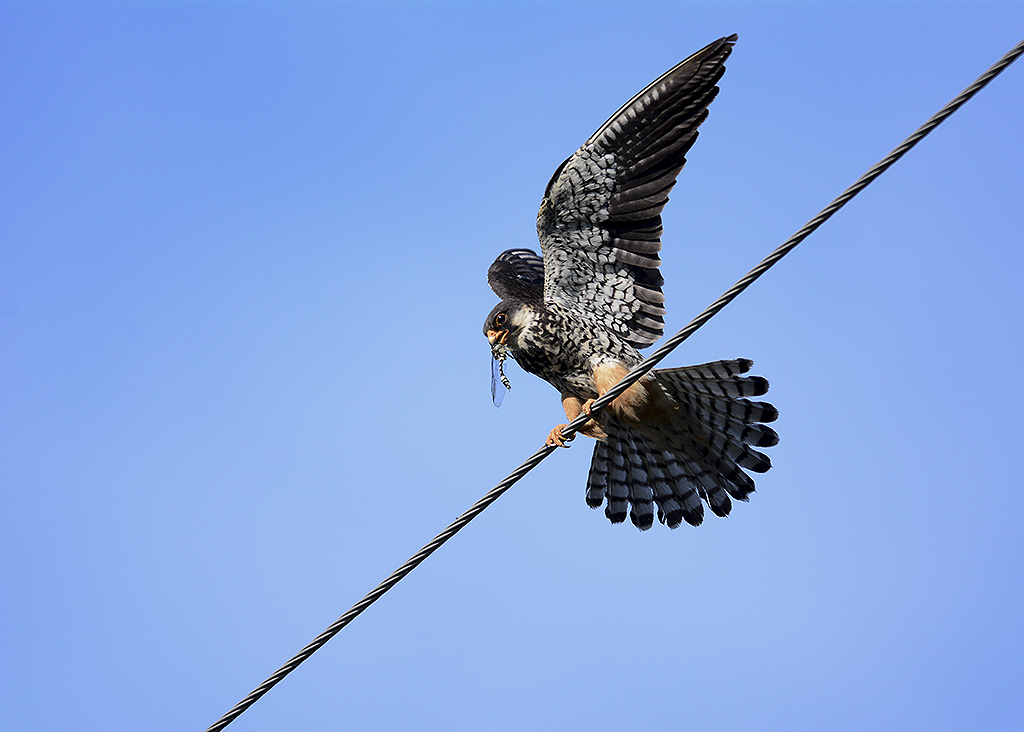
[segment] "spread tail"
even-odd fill
[[[731,511],[732,499],[745,501],[754,490],[754,481],[743,471],[764,472],[771,468],[769,459],[753,447],[769,447],[778,443],[778,434],[764,423],[776,420],[779,412],[769,403],[748,399],[768,392],[768,380],[758,376],[743,376],[753,365],[749,359],[735,359],[687,367],[652,371],[654,381],[673,406],[670,420],[633,426],[607,416],[601,421],[608,438],[596,444],[585,497],[592,508],[606,502],[605,515],[614,523],[624,522],[627,512],[633,524],[644,531],[652,526],[656,508],[659,521],[674,529],[684,521],[697,527],[703,520],[705,502],[714,514],[725,517]]]

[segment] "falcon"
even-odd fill
[[[488,270],[488,283],[501,300],[487,317],[483,329],[492,349],[494,375],[504,386],[491,382],[496,405],[508,384],[501,366],[508,355],[527,371],[543,378],[560,392],[566,417],[570,422],[583,413],[643,358],[639,350],[653,344],[663,334],[665,310],[660,261],[662,226],[660,214],[717,91],[737,35],[719,39],[681,62],[629,100],[556,170],[544,192],[537,221],[542,256],[528,249],[505,250]],[[728,516],[733,500],[747,501],[755,483],[745,471],[766,472],[771,461],[755,448],[777,445],[779,435],[766,424],[779,416],[772,404],[748,399],[765,394],[769,383],[762,377],[745,375],[753,365],[749,359],[733,359],[680,368],[652,370],[579,430],[596,440],[585,497],[593,509],[605,504],[605,515],[615,524],[629,518],[641,531],[651,527],[655,517],[672,528],[702,523],[705,503],[716,516]],[[546,439],[548,445],[566,447],[559,423]]]

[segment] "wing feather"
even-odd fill
[[[513,298],[525,301],[540,300],[543,296],[544,268],[542,257],[529,249],[512,249],[501,253],[488,270],[488,282],[493,291],[503,300]]]
[[[538,231],[544,260],[543,297],[598,320],[639,349],[655,342],[663,333],[665,315],[659,252],[661,248],[661,213],[679,172],[718,91],[717,84],[736,38],[735,34],[712,43],[662,75],[613,114],[576,153],[560,165],[547,186],[538,217]]]

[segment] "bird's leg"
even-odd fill
[[[562,400],[563,408],[567,418],[570,422],[575,420],[584,411],[584,407],[577,397],[567,394],[562,394]],[[596,439],[603,440],[608,437],[597,421],[590,421],[580,428],[577,432]],[[561,431],[566,425],[561,423],[553,429],[546,440],[546,445],[563,446],[566,439],[562,438]],[[567,440],[571,441],[572,437]]]
[[[568,447],[564,442],[573,440],[575,435],[563,439],[561,432],[568,424],[557,424],[551,431],[546,440],[546,444],[550,446],[563,447]],[[571,410],[570,401],[576,398],[563,394],[562,398],[563,408],[566,414],[567,419],[571,422],[579,413],[577,410],[574,415]],[[576,402],[578,406],[578,400]]]
[[[615,399],[608,407],[615,416],[633,423],[641,422],[639,415],[648,404],[648,391],[643,381],[630,387],[626,392]],[[617,363],[610,363],[599,366],[594,372],[594,378],[599,397],[603,395],[629,371],[625,366]],[[568,394],[562,394],[563,408],[570,423],[582,414],[591,417],[591,407],[596,399],[590,398],[582,402],[578,397]],[[599,440],[607,440],[607,435],[595,417],[577,432]],[[551,432],[546,440],[546,445],[564,447],[566,441],[571,441],[572,437],[564,438],[561,433],[566,424],[558,424]]]

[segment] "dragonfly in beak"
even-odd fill
[[[503,366],[506,359],[511,356],[511,352],[505,344],[508,336],[508,330],[495,331],[490,329],[486,334],[491,345],[492,360],[491,365],[491,394],[493,403],[497,407],[501,407],[506,391],[511,391],[511,385],[504,372]]]

